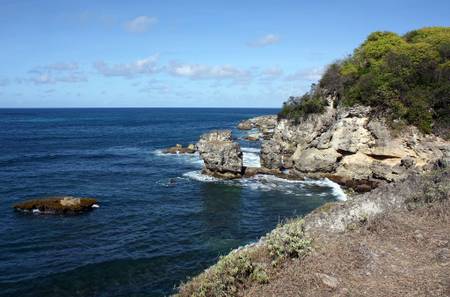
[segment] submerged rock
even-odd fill
[[[205,166],[203,170],[205,174],[221,178],[229,179],[242,177],[243,171],[243,154],[238,143],[233,142],[231,132],[230,130],[216,130],[202,135],[196,146],[201,158],[203,159]]]
[[[180,144],[177,144],[173,147],[168,148],[164,150],[163,149],[163,153],[168,154],[183,154],[187,153],[188,154],[192,154],[196,152],[195,146],[194,144],[190,144],[186,147],[184,147]]]
[[[79,198],[68,196],[62,196],[60,197],[52,197],[39,199],[35,199],[29,200],[13,205],[13,208],[17,211],[36,213],[53,214],[62,214],[79,213],[91,210],[99,207],[97,199],[87,198]]]

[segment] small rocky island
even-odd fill
[[[33,199],[18,203],[12,206],[17,211],[29,213],[54,214],[76,214],[92,210],[99,207],[98,201],[96,199],[88,198],[79,198],[68,196],[61,196],[57,197],[51,197],[39,199]]]

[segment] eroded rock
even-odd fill
[[[216,130],[202,135],[196,146],[201,158],[203,159],[205,165],[203,170],[205,174],[221,178],[229,179],[241,177],[243,174],[243,155],[238,143],[233,142],[232,135],[230,130]]]
[[[424,135],[415,127],[409,126],[402,129],[401,133],[395,133],[387,126],[384,118],[375,116],[371,111],[371,107],[355,106],[350,108],[341,106],[336,109],[332,103],[333,98],[327,98],[331,101],[323,114],[312,114],[297,122],[284,119],[278,121],[271,138],[263,140],[261,152],[261,166],[272,169],[281,168],[290,168],[303,174],[309,175],[314,178],[330,174],[341,180],[349,181],[360,190],[368,190],[372,184],[380,184],[404,179],[408,173],[426,171],[436,167],[443,168],[448,166],[450,159],[450,143],[434,135]]]
[[[90,198],[79,198],[68,196],[60,196],[56,197],[53,197],[29,200],[13,205],[13,208],[18,211],[25,212],[33,213],[54,214],[64,214],[79,213],[91,210],[98,207],[98,201],[94,199]]]

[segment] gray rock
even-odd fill
[[[202,135],[196,146],[201,158],[203,159],[205,165],[204,169],[204,173],[221,178],[229,179],[241,177],[243,173],[243,155],[241,151],[240,146],[238,143],[233,142],[231,132],[230,130],[217,130]]]
[[[336,289],[338,287],[339,283],[337,279],[337,278],[334,277],[323,273],[316,273],[316,275],[321,281],[324,285],[332,289]]]
[[[273,169],[278,169],[282,167],[283,167],[282,156],[282,149],[280,145],[277,141],[273,140],[268,140],[270,141],[264,141],[261,146],[261,165],[266,168]]]

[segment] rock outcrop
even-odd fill
[[[263,116],[260,116],[245,120],[240,122],[237,127],[242,130],[249,130],[255,128],[256,128],[262,131],[262,130],[267,129],[274,129],[277,124],[277,116],[275,115],[267,115]]]
[[[52,197],[39,199],[35,199],[29,200],[13,205],[13,208],[18,211],[25,212],[33,213],[54,214],[72,214],[79,213],[91,210],[98,207],[98,203],[97,200],[90,198],[79,198],[68,196],[63,196],[59,197]]]
[[[258,129],[264,139],[270,139],[273,135],[274,129],[277,124],[277,115],[267,115],[265,116],[260,116],[248,119],[240,122],[236,127],[241,130],[245,130]],[[255,139],[249,135],[252,139],[249,140],[259,140]]]
[[[203,160],[205,165],[203,171],[206,174],[221,178],[230,179],[242,177],[244,171],[243,164],[243,154],[238,143],[233,142],[232,135],[230,130],[217,130],[202,135],[196,146],[198,152]]]
[[[176,144],[174,147],[170,147],[164,150],[163,149],[163,153],[168,154],[192,154],[196,152],[196,149],[194,144],[190,144],[186,147],[184,147],[180,144]]]
[[[383,118],[372,115],[370,107],[356,106],[351,108],[347,107],[334,108],[333,100],[329,98],[329,103],[325,112],[321,114],[312,114],[298,123],[283,118],[277,123],[272,137],[262,142],[261,157],[261,165],[267,168],[274,169],[281,168],[290,169],[300,176],[317,177],[328,177],[342,184],[354,186],[365,184],[359,190],[368,190],[384,182],[390,182],[402,179],[411,171],[422,171],[430,169],[437,160],[446,163],[444,156],[448,155],[450,151],[450,143],[433,135],[423,135],[417,128],[410,126],[406,127],[396,135],[386,124]]]

